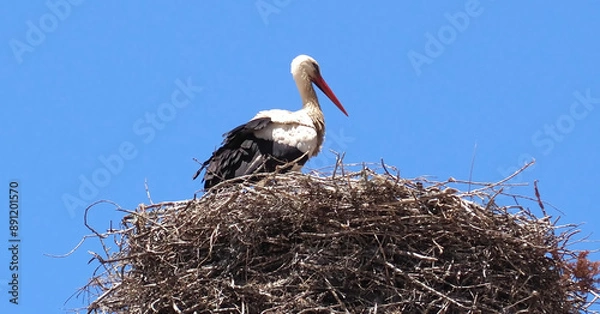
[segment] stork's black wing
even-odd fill
[[[302,158],[304,154],[296,148],[274,142],[270,139],[264,139],[256,137],[255,132],[269,126],[273,123],[270,118],[266,117],[252,120],[235,128],[224,135],[225,138],[220,148],[215,151],[209,159],[204,162],[193,178],[198,177],[204,168],[206,170],[203,178],[204,184],[204,188],[208,189],[222,181],[233,178],[260,172],[272,172],[276,170],[278,166],[297,159],[301,157],[300,163],[304,164],[309,157]]]

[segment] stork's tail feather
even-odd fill
[[[212,157],[210,158],[201,164],[201,166],[194,175],[193,174],[192,180],[195,180],[201,173],[209,164]],[[200,162],[195,158],[193,159],[198,162]]]
[[[198,170],[197,171],[193,176],[192,179],[194,180],[198,177],[205,167],[204,166],[204,165]]]

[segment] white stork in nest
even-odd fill
[[[295,169],[299,169],[306,163],[308,159],[318,154],[323,143],[325,130],[324,116],[314,88],[313,83],[347,116],[347,112],[322,77],[320,71],[318,63],[311,57],[306,55],[299,55],[291,62],[291,72],[298,88],[303,104],[303,108],[295,112],[279,109],[261,111],[250,121],[235,128],[224,135],[224,140],[221,147],[216,150],[209,159],[204,162],[192,179],[197,178],[203,169],[206,169],[203,179],[206,190],[223,181],[242,176],[265,172],[285,172]]]

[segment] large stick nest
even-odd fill
[[[499,206],[494,199],[503,193],[504,182],[486,185],[465,193],[446,186],[458,183],[454,180],[439,183],[403,179],[384,170],[380,175],[365,166],[354,173],[339,167],[328,177],[295,173],[270,175],[258,185],[247,183],[225,183],[198,199],[140,206],[124,218],[119,229],[97,234],[107,252],[94,255],[101,265],[86,289],[95,299],[88,307],[89,312],[132,313],[574,313],[588,309],[590,296],[597,295],[597,264],[588,261],[585,253],[577,255],[564,246],[574,229],[560,232],[548,215],[537,219],[527,208],[517,205]],[[109,248],[108,239],[114,240],[115,248]]]

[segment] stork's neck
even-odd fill
[[[303,109],[308,113],[316,124],[318,122],[314,120],[318,120],[322,124],[324,119],[322,111],[314,88],[312,83],[306,74],[301,71],[294,74],[294,79],[296,83],[298,90],[300,94],[303,105]]]
[[[318,136],[317,149],[315,155],[320,149],[324,140],[325,126],[324,116],[322,111],[314,88],[312,83],[304,71],[300,71],[293,74],[293,76],[300,94],[303,105],[302,111],[303,109],[311,119]]]

